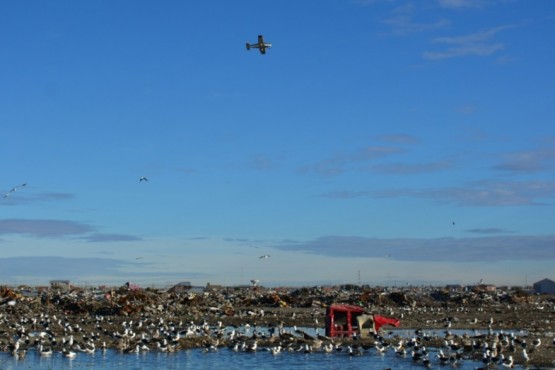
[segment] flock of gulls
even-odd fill
[[[81,354],[90,355],[110,348],[123,354],[130,353],[162,352],[171,353],[181,349],[201,348],[206,354],[224,350],[249,353],[265,351],[275,355],[282,353],[322,354],[346,356],[388,356],[426,367],[437,365],[459,366],[465,359],[484,364],[476,370],[500,367],[514,367],[517,362],[524,365],[529,361],[529,354],[537,350],[542,344],[539,338],[528,343],[524,337],[512,333],[494,332],[454,335],[447,331],[441,336],[418,330],[406,337],[390,332],[384,337],[376,334],[366,338],[332,338],[319,334],[317,327],[313,336],[296,327],[286,328],[281,324],[262,328],[246,323],[236,326],[224,326],[220,320],[216,324],[175,321],[148,315],[126,321],[116,321],[109,317],[99,316],[83,317],[77,320],[42,313],[35,317],[21,317],[18,321],[9,320],[6,314],[0,314],[0,326],[3,338],[12,338],[7,342],[0,342],[0,350],[11,353],[16,359],[22,359],[32,352],[35,356],[47,357],[56,355],[71,359]]]

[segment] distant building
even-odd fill
[[[474,286],[472,290],[475,292],[490,293],[495,293],[497,289],[498,288],[494,285],[490,284],[482,284]]]
[[[533,284],[533,289],[535,293],[542,294],[555,294],[555,281],[546,278],[546,279],[541,280]]]
[[[191,283],[187,281],[183,281],[175,285],[171,288],[169,290],[170,292],[175,293],[182,293],[190,291],[192,287]]]
[[[209,283],[208,282],[204,290],[207,292],[216,292],[216,291],[220,292],[224,290],[224,288],[222,285],[218,285]]]
[[[54,289],[64,291],[68,291],[70,287],[70,281],[68,280],[51,280],[50,283],[50,289]]]
[[[459,284],[449,284],[445,286],[448,291],[455,292],[459,292],[463,290],[463,286]]]

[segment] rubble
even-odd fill
[[[190,323],[211,328],[220,327],[243,327],[248,324],[257,327],[304,327],[323,328],[326,307],[335,302],[362,306],[368,311],[401,319],[401,327],[413,330],[445,330],[450,329],[523,331],[530,337],[542,337],[545,343],[551,343],[555,332],[555,300],[553,296],[531,294],[520,288],[487,290],[483,289],[452,289],[433,287],[410,287],[406,289],[358,286],[285,288],[268,289],[261,287],[224,288],[201,291],[166,289],[141,289],[125,285],[120,288],[71,288],[66,291],[47,289],[32,291],[28,288],[16,288],[4,287],[0,289],[0,348],[6,350],[13,342],[13,338],[22,330],[27,333],[49,331],[48,337],[60,340],[71,335],[82,340],[83,336],[97,333],[97,343],[106,343],[107,347],[120,348],[122,344],[118,335],[129,322],[144,322],[154,326],[160,323],[180,323],[183,330]],[[176,341],[179,349],[201,346],[214,339],[209,336],[196,335]],[[534,354],[531,358],[539,367],[555,358],[555,344],[550,346],[552,359]]]

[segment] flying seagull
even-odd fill
[[[21,183],[23,184],[14,187],[8,192],[3,195],[3,198],[7,198],[12,193],[18,190],[19,188],[24,187],[28,184],[25,183]]]
[[[270,255],[263,255],[258,258],[260,259],[265,259],[270,258]]]
[[[144,177],[140,177],[139,180],[140,182],[144,181],[148,181],[148,178],[143,176]]]

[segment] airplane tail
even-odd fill
[[[250,50],[251,47],[249,43],[246,43],[246,49],[249,50]]]

